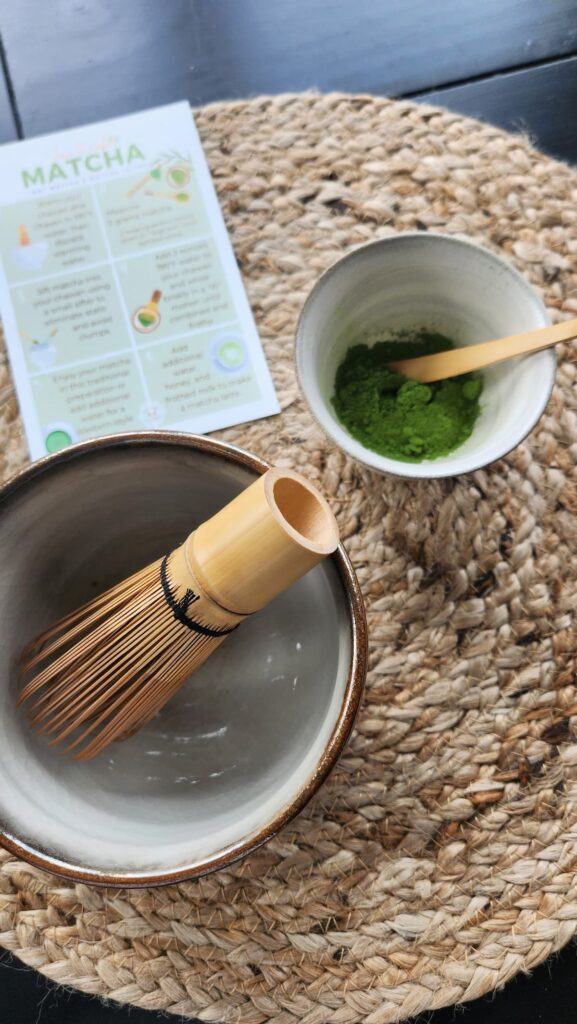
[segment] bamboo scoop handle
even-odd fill
[[[555,325],[520,333],[509,337],[458,348],[431,355],[389,363],[390,368],[418,382],[428,383],[464,374],[518,356],[548,348],[556,344],[577,338],[577,317]]]
[[[214,516],[198,527],[183,544],[186,560],[207,595],[222,608],[236,615],[246,615],[261,608],[337,548],[339,541],[338,529],[335,518],[326,501],[306,479],[291,470],[274,468],[269,470]]]

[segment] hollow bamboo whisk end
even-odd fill
[[[198,527],[179,548],[131,576],[45,631],[22,654],[22,675],[27,679],[19,700],[28,703],[32,726],[48,737],[51,744],[63,744],[79,759],[90,759],[112,742],[132,734],[149,721],[248,614],[257,611],[336,549],[339,541],[336,520],[324,499],[302,476],[287,470],[271,469],[214,516]]]

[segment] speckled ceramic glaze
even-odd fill
[[[76,446],[31,466],[4,487],[0,496],[0,550],[4,574],[0,602],[3,639],[0,656],[0,841],[29,860],[64,875],[103,884],[148,885],[192,877],[237,859],[267,839],[300,810],[331,769],[352,727],[366,672],[366,634],[362,602],[352,568],[342,548],[237,630],[146,729],[87,763],[76,762],[51,749],[27,727],[24,712],[16,709],[18,655],[24,643],[54,619],[173,547],[267,468],[265,463],[236,448],[189,435],[150,433],[99,440]]]
[[[553,388],[556,360],[554,349],[495,365],[483,371],[484,388],[480,401],[481,411],[470,438],[447,456],[416,463],[395,460],[375,453],[358,442],[339,421],[332,405],[336,370],[349,347],[360,342],[369,343],[423,327],[443,333],[460,346],[506,336],[547,325],[550,320],[541,299],[525,278],[502,258],[472,242],[431,232],[413,232],[381,239],[355,249],[334,264],[315,284],[302,310],[297,331],[297,366],[300,383],[310,409],[327,434],[348,454],[379,471],[407,477],[427,478],[444,477],[470,472],[492,462],[515,448],[535,425],[544,410]]]

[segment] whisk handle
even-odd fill
[[[269,470],[214,516],[197,528],[186,543],[187,555],[206,593],[221,606],[238,615],[246,615],[261,608],[337,548],[339,537],[336,520],[326,501],[315,487],[301,475],[290,470],[276,468]]]

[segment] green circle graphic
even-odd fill
[[[237,342],[233,340],[227,340],[219,346],[217,356],[219,363],[224,367],[228,369],[234,369],[242,365],[245,357],[243,347]]]
[[[65,430],[57,429],[50,432],[45,439],[45,443],[46,451],[51,454],[68,446],[72,443],[72,438]]]
[[[170,185],[174,187],[182,187],[186,185],[190,178],[190,173],[186,167],[176,166],[168,170],[167,179]]]

